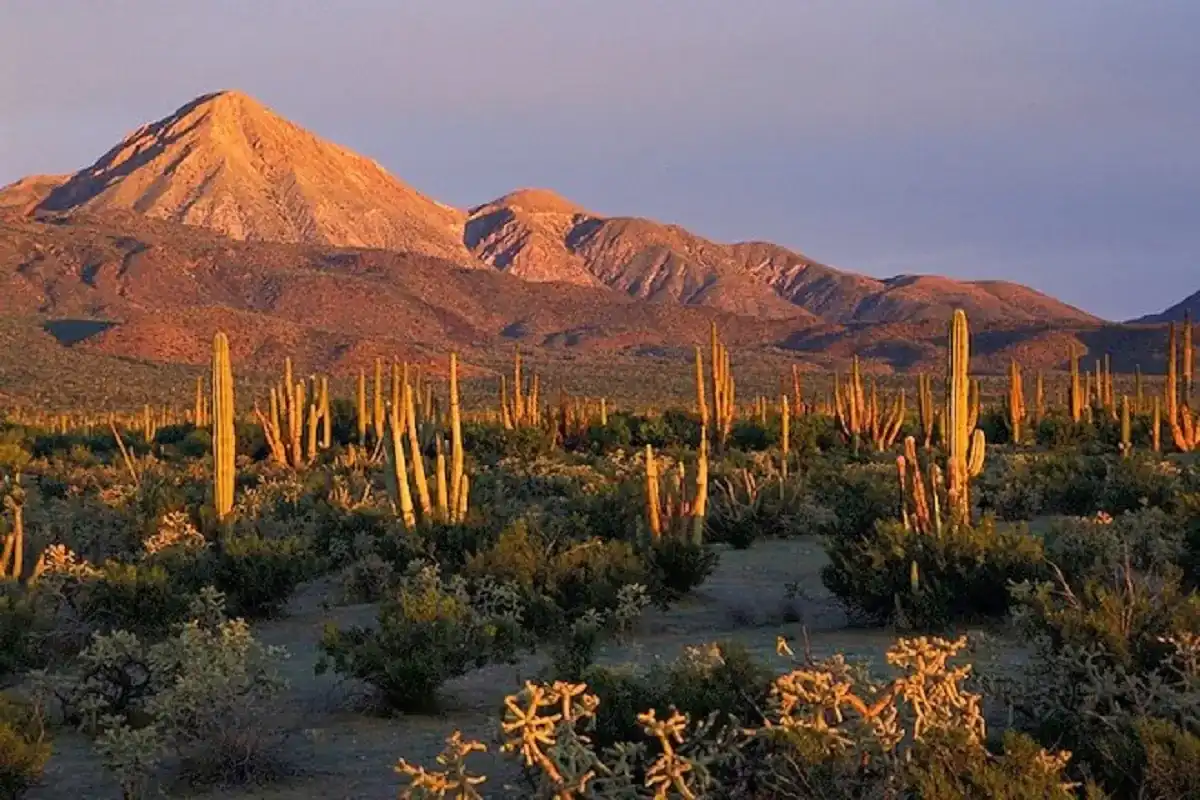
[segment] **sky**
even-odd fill
[[[1189,0],[506,0],[212,0],[191,4],[151,0],[0,0],[0,185],[27,174],[67,172],[86,166],[141,123],[165,116],[195,96],[223,88],[240,88],[302,126],[380,161],[389,171],[437,200],[468,208],[522,186],[550,187],[597,213],[648,216],[721,241],[771,240],[840,268],[880,276],[919,272],[1020,281],[1108,319],[1124,319],[1161,310],[1200,289],[1200,3]]]

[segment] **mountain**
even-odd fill
[[[493,270],[473,268],[426,254],[233,240],[203,229],[129,214],[106,213],[0,219],[0,317],[75,321],[66,328],[83,329],[81,344],[103,353],[163,363],[202,363],[208,357],[211,335],[220,326],[229,332],[239,358],[251,368],[270,367],[292,351],[303,362],[339,372],[367,362],[377,354],[418,357],[455,348],[474,353],[505,350],[513,346],[565,348],[580,354],[644,347],[691,347],[706,341],[711,322],[716,321],[732,345],[756,346],[812,324],[805,319],[790,322],[729,315],[715,310],[639,301],[603,287],[528,282]],[[112,324],[84,325],[84,320],[102,320]]]
[[[1002,281],[959,281],[933,276],[903,276],[882,280],[835,269],[786,248],[761,241],[721,245],[676,226],[633,217],[605,217],[589,211],[546,189],[523,189],[471,210],[463,241],[483,262],[528,280],[565,281],[589,286],[598,282],[641,299],[707,306],[735,313],[775,318],[795,317],[802,311],[829,322],[915,323],[946,320],[955,308],[964,308],[977,325],[1096,322],[1096,317],[1026,287]]]
[[[377,163],[327,141],[286,120],[239,91],[226,91],[199,97],[162,120],[140,127],[90,166],[57,185],[35,206],[37,211],[74,212],[134,211],[155,218],[210,228],[232,238],[402,250],[466,261],[467,254],[460,240],[465,214],[428,198],[393,177]],[[13,195],[30,190],[18,184],[0,193],[0,206],[13,204]]]
[[[1133,321],[1137,323],[1152,323],[1152,324],[1183,321],[1186,314],[1190,314],[1191,320],[1200,320],[1200,290],[1180,302],[1157,314],[1148,315]]]

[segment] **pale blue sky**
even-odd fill
[[[920,271],[1022,281],[1110,319],[1158,311],[1200,288],[1200,3],[1193,0],[537,0],[252,0],[182,3],[148,0],[0,0],[0,184],[29,173],[70,171],[86,165],[139,123],[164,116],[194,96],[220,88],[241,88],[304,126],[377,159],[402,179],[446,203],[471,206],[522,185],[548,186],[599,212],[643,215],[678,223],[718,240],[767,239],[791,246],[834,265],[878,275]]]

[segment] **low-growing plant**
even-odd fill
[[[327,626],[319,646],[321,655],[316,668],[319,675],[329,670],[367,682],[377,690],[384,709],[427,712],[436,706],[436,692],[445,681],[492,662],[510,659],[514,654],[521,619],[512,617],[505,619],[486,616],[473,606],[464,581],[457,579],[443,580],[437,566],[414,564],[392,595],[381,603],[377,628]]]
[[[51,755],[52,747],[40,708],[7,695],[0,695],[0,797],[13,800],[23,796],[41,777],[45,766]]]
[[[921,629],[937,630],[958,622],[1001,618],[1009,612],[1009,584],[1046,575],[1042,542],[1022,529],[999,528],[987,517],[977,525],[950,524],[939,534],[924,534],[897,522],[879,522],[871,535],[855,538],[829,538],[826,548],[831,562],[821,571],[824,584],[850,610],[876,622],[892,622]]]

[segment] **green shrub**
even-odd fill
[[[43,642],[51,622],[35,595],[18,582],[5,579],[0,582],[0,678],[42,665],[46,657],[43,646]]]
[[[1107,515],[1085,518],[1068,518],[1055,521],[1044,535],[1046,558],[1061,570],[1069,580],[1109,576],[1126,562],[1137,570],[1159,572],[1183,562],[1185,554],[1184,532],[1179,521],[1157,508],[1148,508],[1141,511],[1124,513],[1114,518]]]
[[[716,553],[702,542],[678,535],[670,535],[657,538],[643,550],[648,570],[650,594],[656,603],[663,608],[680,599],[702,584],[713,573],[719,559]]]
[[[63,584],[63,596],[89,630],[101,632],[124,630],[150,638],[160,637],[187,618],[194,594],[191,587],[184,585],[163,566],[154,564],[125,564],[109,560],[102,565],[97,576],[70,579]]]
[[[52,748],[39,710],[4,695],[0,695],[0,797],[11,799],[19,798],[41,778],[45,765],[51,754]]]
[[[461,583],[443,581],[435,568],[426,566],[408,576],[380,608],[377,628],[327,626],[319,646],[321,655],[317,665],[318,674],[331,670],[366,682],[375,687],[385,708],[402,711],[428,711],[436,706],[436,692],[445,681],[499,659],[509,659],[514,653],[502,644],[516,641],[516,636],[502,636],[501,626],[519,626],[519,620],[498,620],[485,617],[474,608]]]
[[[1150,788],[1197,787],[1195,761],[1173,761],[1170,756],[1194,754],[1197,748],[1195,707],[1200,687],[1200,597],[1181,588],[1178,572],[1151,576],[1123,567],[1103,577],[1092,577],[1073,585],[1062,581],[1020,585],[1014,589],[1020,627],[1033,646],[1024,677],[1013,689],[1010,699],[1019,724],[1039,739],[1072,750],[1081,774],[1089,775],[1118,797],[1171,797],[1188,795],[1147,793]]]
[[[1022,530],[998,529],[989,518],[975,526],[950,526],[940,535],[928,535],[909,530],[897,522],[879,522],[870,536],[855,538],[831,538],[826,545],[831,563],[822,569],[822,582],[848,609],[876,622],[897,622],[923,629],[938,629],[957,622],[1003,617],[1009,610],[1009,583],[1038,578],[1046,574],[1041,541]]]
[[[637,741],[643,737],[636,716],[648,708],[663,709],[674,707],[698,721],[715,714],[717,726],[760,724],[774,671],[753,657],[743,645],[735,643],[705,644],[691,649],[674,662],[655,665],[642,672],[630,666],[593,666],[584,672],[582,679],[600,699],[593,738],[598,746],[605,747],[624,741]]]
[[[275,614],[283,608],[299,583],[313,573],[312,557],[307,542],[296,537],[273,539],[251,534],[230,536],[216,543],[197,559],[191,561],[192,567],[186,581],[197,591],[204,586],[213,586],[224,595],[231,615],[257,619]]]
[[[895,519],[900,507],[900,493],[895,464],[841,464],[829,463],[809,476],[810,491],[831,513],[823,529],[816,531],[838,538],[851,538],[869,535],[880,520]]]

